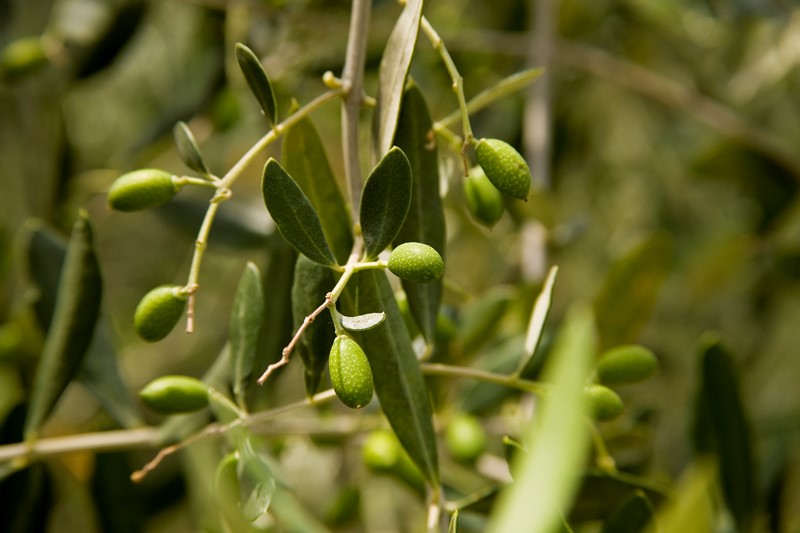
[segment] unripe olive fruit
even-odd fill
[[[609,385],[636,383],[646,380],[657,373],[660,365],[655,355],[647,348],[637,345],[624,345],[606,351],[598,360],[596,366],[597,375],[600,382]]]
[[[485,451],[487,438],[484,429],[475,417],[466,413],[460,413],[452,418],[446,429],[445,436],[445,442],[453,457],[460,461],[467,462],[472,462]]]
[[[340,335],[335,339],[331,349],[328,363],[332,386],[338,398],[347,406],[355,409],[363,407],[371,401],[374,389],[371,367],[363,350],[354,340],[345,335]]]
[[[476,146],[476,156],[478,163],[491,183],[502,193],[511,197],[527,201],[531,183],[531,172],[525,160],[512,146],[505,142],[497,139],[481,139]]]
[[[402,446],[394,432],[388,429],[379,429],[370,433],[364,442],[362,449],[362,458],[365,464],[370,470],[390,474],[402,480],[410,486],[416,489],[423,489],[425,485],[421,474]]]
[[[470,170],[464,182],[464,190],[467,204],[471,216],[479,223],[490,228],[493,226],[501,219],[504,212],[503,195],[490,181],[483,170],[479,165]]]
[[[624,406],[622,401],[618,394],[609,388],[602,385],[593,384],[585,387],[584,392],[589,408],[590,415],[596,420],[605,421],[615,418],[623,412]]]
[[[159,206],[169,201],[176,195],[180,188],[173,179],[172,173],[157,169],[141,169],[122,175],[114,181],[108,193],[108,202],[110,207],[115,210],[128,212],[142,210]]]
[[[444,270],[444,263],[442,258],[434,248],[425,244],[417,242],[408,242],[395,247],[388,258],[388,269],[394,274],[402,279],[422,283],[430,283],[440,278]]]
[[[176,285],[164,285],[153,289],[144,296],[137,307],[134,316],[134,325],[137,332],[142,339],[149,342],[153,342],[163,339],[175,326],[180,319],[186,306],[187,296],[181,292],[181,287]]]
[[[203,382],[197,379],[185,376],[170,375],[157,378],[146,385],[139,393],[141,400],[148,409],[161,414],[176,414],[196,411],[208,406],[208,388]]]

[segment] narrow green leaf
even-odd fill
[[[333,271],[310,260],[304,256],[299,256],[296,263],[292,288],[292,312],[295,332],[300,326],[306,317],[322,304],[326,294],[336,285],[336,277]],[[326,366],[331,346],[336,336],[335,330],[330,313],[326,312],[319,315],[306,329],[295,348],[303,361],[306,392],[310,396],[318,392]]]
[[[352,317],[348,316],[340,315],[340,322],[342,327],[350,331],[365,331],[373,328],[383,323],[386,317],[385,312],[380,312],[378,313],[368,313]]]
[[[601,533],[638,533],[642,532],[654,516],[654,509],[652,504],[645,493],[641,489],[631,493],[612,513],[605,521],[602,528]]]
[[[210,174],[202,158],[201,152],[191,131],[186,123],[179,121],[174,127],[173,132],[176,145],[179,154],[182,160],[189,168],[198,172],[206,176]]]
[[[267,513],[277,486],[276,480],[264,459],[255,452],[248,436],[241,440],[238,450],[240,456],[238,467],[240,492],[242,505],[242,512],[246,520],[254,522]]]
[[[735,366],[733,358],[719,338],[710,334],[704,341],[701,351],[701,388],[698,400],[697,433],[704,433],[710,449],[700,450],[715,453],[719,459],[719,473],[724,497],[740,531],[747,531],[753,519],[758,499],[750,428],[740,391],[738,372]]]
[[[67,246],[67,240],[39,219],[32,219],[25,222],[21,239],[24,243],[24,256],[27,261],[25,268],[27,277],[26,281],[32,285],[32,294],[36,294],[33,303],[33,309],[37,320],[43,331],[49,331],[55,309],[58,287]]]
[[[676,488],[674,498],[661,508],[647,529],[647,533],[707,533],[715,531],[715,507],[714,495],[717,478],[717,468],[713,461],[701,460],[689,466]]]
[[[448,529],[448,533],[458,533],[459,512],[457,508],[452,514]]]
[[[445,220],[440,191],[437,151],[432,121],[422,93],[416,85],[412,84],[404,92],[394,143],[405,152],[411,166],[412,182],[412,192],[410,206],[406,219],[394,241],[395,245],[406,242],[421,242],[432,247],[445,259]],[[426,340],[433,343],[442,292],[442,279],[432,283],[422,284],[403,280],[402,284],[408,300],[410,311]]]
[[[386,321],[376,328],[352,334],[365,352],[372,368],[375,389],[383,411],[403,447],[429,483],[437,485],[439,481],[439,473],[435,433],[432,422],[432,412],[428,391],[404,323],[385,272],[367,269],[357,274],[351,282],[355,288],[355,311],[362,314],[381,309],[386,313]]]
[[[549,533],[557,528],[563,521],[561,510],[568,506],[578,485],[579,475],[583,468],[590,440],[585,419],[586,408],[583,389],[595,348],[595,335],[592,313],[585,307],[571,309],[560,332],[544,372],[544,380],[552,383],[551,393],[544,401],[539,415],[529,423],[524,435],[529,454],[520,456],[511,467],[515,482],[501,493],[488,528],[489,532],[516,532]]]
[[[594,302],[594,306],[601,343],[603,349],[622,344],[635,343],[639,333],[647,324],[664,280],[669,269],[672,250],[672,242],[670,237],[662,234],[657,234],[634,249],[612,266],[597,297]]]
[[[60,279],[53,320],[36,372],[24,431],[26,439],[36,439],[36,433],[81,365],[89,348],[99,316],[102,290],[102,281],[98,262],[94,250],[91,226],[85,213],[81,213],[73,227]]]
[[[275,159],[271,158],[264,167],[262,182],[262,192],[266,206],[282,235],[301,253],[316,262],[325,265],[335,265],[336,262],[326,240],[318,215],[308,199],[292,178]]]
[[[363,189],[360,208],[360,221],[367,259],[374,259],[394,240],[403,224],[409,209],[412,183],[411,168],[407,157],[400,148],[394,146],[382,159],[369,175]]]
[[[311,119],[305,118],[290,128],[284,136],[282,158],[286,170],[295,180],[319,214],[325,236],[340,264],[344,264],[348,259],[353,243],[350,214],[341,191],[331,168],[322,141]]]
[[[264,113],[272,125],[277,123],[277,106],[275,96],[269,79],[259,59],[253,51],[242,43],[235,44],[235,53],[238,64],[243,73],[252,93],[256,98]]]
[[[373,115],[373,137],[375,144],[375,154],[382,154],[389,150],[394,135],[407,75],[416,44],[422,12],[423,0],[408,0],[392,31],[389,36],[384,50],[379,68],[379,75],[376,110]]]
[[[245,396],[249,380],[253,371],[255,358],[259,347],[259,341],[265,318],[264,313],[265,309],[262,283],[259,269],[254,263],[248,262],[239,282],[233,304],[230,320],[231,370],[231,379],[234,396],[241,407],[245,406]]]
[[[553,266],[549,271],[540,293],[535,301],[533,311],[528,326],[525,343],[525,351],[524,356],[520,361],[517,371],[518,376],[522,372],[531,361],[540,342],[545,322],[549,313],[550,308],[552,301],[552,292],[558,270],[558,266]]]

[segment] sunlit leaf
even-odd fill
[[[738,374],[732,357],[718,337],[709,334],[701,351],[701,387],[698,399],[696,426],[697,439],[702,451],[715,453],[719,459],[719,475],[725,500],[741,531],[747,531],[756,511],[757,492],[751,436],[751,431],[741,395]]]
[[[525,351],[524,356],[520,361],[517,371],[518,375],[526,368],[533,358],[540,341],[546,319],[547,319],[552,301],[552,296],[553,288],[558,270],[558,266],[552,266],[544,282],[542,289],[535,302],[528,326],[525,343]]]
[[[360,222],[364,240],[367,259],[374,259],[390,244],[397,235],[407,215],[411,199],[412,175],[408,159],[401,149],[394,147],[385,155],[368,176],[361,199],[360,214]]]
[[[270,82],[261,62],[254,52],[242,43],[235,44],[235,53],[238,64],[243,73],[252,93],[256,98],[264,113],[268,120],[273,124],[277,124],[277,108],[275,96]]]
[[[411,166],[412,188],[410,207],[404,223],[394,241],[395,245],[406,242],[420,242],[432,247],[445,259],[445,219],[439,189],[439,175],[436,142],[431,118],[422,94],[416,85],[412,84],[404,92],[394,143],[405,152]],[[442,280],[424,284],[402,280],[411,313],[427,341],[433,343],[442,292]]]
[[[298,329],[306,318],[325,301],[325,295],[336,285],[336,278],[332,270],[316,263],[303,256],[299,256],[296,263],[292,288],[292,309],[294,330]],[[303,361],[306,391],[309,396],[318,392],[327,363],[329,353],[336,335],[331,315],[326,311],[309,324],[295,348]]]
[[[293,246],[301,253],[316,262],[325,265],[335,265],[336,261],[326,241],[318,215],[306,196],[290,176],[280,165],[277,161],[271,158],[266,164],[263,172],[262,187],[262,192],[267,209],[284,237]]]
[[[94,249],[92,229],[86,214],[82,212],[73,227],[60,279],[52,322],[35,375],[25,430],[26,439],[35,439],[36,433],[53,408],[70,381],[74,378],[84,359],[91,342],[100,311],[102,283],[98,261]]]
[[[288,130],[284,137],[283,144],[282,160],[285,168],[308,198],[319,215],[325,236],[340,264],[344,264],[348,259],[353,243],[350,214],[341,191],[329,164],[323,144],[316,129],[310,119],[304,118]]]
[[[382,309],[386,314],[386,321],[378,327],[353,334],[365,352],[372,368],[375,389],[383,411],[396,435],[412,460],[430,484],[438,484],[439,476],[436,439],[432,422],[432,411],[427,389],[406,328],[396,303],[392,289],[384,272],[373,270],[359,272],[354,278],[355,300],[355,312],[362,314]]]
[[[524,437],[529,452],[512,465],[514,483],[501,493],[490,523],[489,532],[516,532],[549,533],[562,523],[561,509],[568,506],[578,485],[579,473],[583,469],[589,438],[585,417],[586,408],[583,393],[583,387],[588,374],[595,347],[595,335],[592,314],[588,309],[582,307],[571,310],[560,332],[544,372],[543,380],[552,384],[551,394],[545,398],[536,418],[527,424]]]
[[[255,357],[259,347],[260,335],[265,321],[264,312],[264,298],[260,272],[257,266],[250,261],[246,266],[239,283],[236,293],[230,318],[231,374],[233,392],[240,406],[244,406],[244,397],[254,366]]]
[[[398,118],[405,82],[417,40],[423,4],[423,0],[408,0],[387,41],[379,68],[379,78],[377,96],[377,108],[373,116],[373,134],[376,154],[382,154],[390,149]]]
[[[190,168],[204,175],[208,175],[209,172],[202,158],[201,152],[191,131],[186,123],[179,121],[174,127],[173,132],[177,149],[180,156],[184,163]]]

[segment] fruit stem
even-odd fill
[[[434,48],[440,55],[449,73],[453,83],[452,87],[457,97],[462,120],[463,135],[465,144],[473,144],[475,141],[469,119],[469,115],[466,101],[463,89],[463,79],[458,70],[443,41],[424,15],[421,20],[421,27],[431,42]]]
[[[617,473],[616,463],[615,459],[611,455],[608,450],[602,435],[594,421],[587,419],[586,422],[589,425],[596,454],[595,462],[597,467],[603,471],[612,474]]]

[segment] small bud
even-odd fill
[[[615,385],[635,383],[647,380],[659,371],[659,362],[655,355],[647,348],[637,345],[624,345],[609,350],[600,357],[596,366],[596,370],[599,381],[607,385]]]
[[[607,421],[617,417],[623,412],[624,406],[622,401],[618,394],[609,388],[602,385],[593,384],[585,387],[584,392],[588,404],[590,413],[593,418],[600,421]]]
[[[176,414],[196,411],[208,406],[208,388],[203,382],[194,378],[183,376],[170,375],[157,378],[149,383],[140,391],[139,396],[147,408],[159,414]]]
[[[505,142],[497,139],[481,139],[476,146],[476,155],[478,163],[491,183],[502,193],[511,197],[527,201],[532,179],[530,170],[525,160],[512,146]]]
[[[467,204],[471,216],[479,223],[490,228],[493,226],[501,219],[504,212],[503,195],[491,182],[486,176],[485,172],[478,166],[471,169],[464,182],[464,190]]]
[[[371,401],[374,389],[372,372],[366,355],[360,346],[348,336],[340,335],[334,341],[331,350],[328,364],[332,385],[337,397],[347,406],[355,409],[363,407]]]
[[[169,201],[176,195],[180,188],[174,181],[172,175],[166,171],[155,169],[141,169],[120,176],[112,185],[108,194],[108,202],[110,207],[115,210],[127,212],[142,210],[159,206]]]
[[[438,252],[430,246],[416,242],[407,242],[398,246],[392,251],[388,260],[388,267],[391,272],[402,279],[422,283],[430,283],[440,278],[444,270],[444,263]]]
[[[153,342],[163,339],[175,326],[183,314],[188,296],[180,292],[181,287],[176,285],[163,285],[152,290],[145,295],[137,306],[134,317],[135,328],[140,337],[146,341]]]

